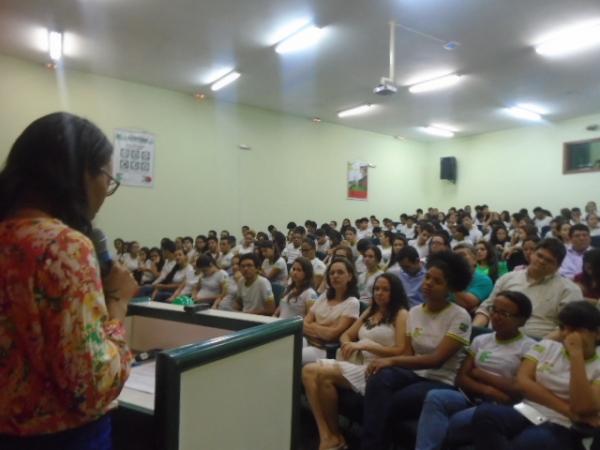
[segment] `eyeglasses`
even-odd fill
[[[513,314],[505,311],[499,310],[493,305],[488,306],[488,312],[491,314],[496,314],[504,318],[508,319],[520,317],[516,314]]]
[[[120,185],[120,182],[116,179],[107,171],[103,169],[100,169],[101,172],[108,177],[109,181],[109,185],[108,186],[106,195],[109,196],[113,195],[116,192]]]

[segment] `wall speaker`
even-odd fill
[[[456,184],[457,176],[457,162],[455,157],[441,157],[440,160],[440,179],[444,180],[448,180]]]

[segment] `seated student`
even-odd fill
[[[331,247],[331,242],[324,229],[321,228],[316,231],[317,240],[317,244],[316,251],[320,254],[326,255]]]
[[[311,263],[313,270],[313,275],[312,286],[319,286],[323,280],[326,269],[325,263],[319,259],[316,255],[316,250],[315,241],[310,238],[303,238],[301,246],[301,252],[303,257],[308,259]]]
[[[521,292],[528,296],[532,303],[532,315],[522,328],[525,334],[536,339],[541,339],[557,329],[558,323],[558,313],[569,302],[581,299],[582,295],[581,289],[571,281],[559,275],[558,270],[566,252],[564,245],[556,239],[549,238],[538,242],[536,249],[530,256],[530,263],[525,270],[510,272],[498,279],[492,292],[486,301],[477,309],[473,324],[477,326],[486,326],[489,321],[489,305],[498,292],[507,290]]]
[[[494,299],[491,314],[491,319],[495,332],[478,336],[472,342],[468,350],[468,355],[460,369],[455,382],[460,391],[448,390],[431,390],[425,400],[419,421],[415,450],[440,450],[445,447],[453,448],[472,443],[471,421],[476,405],[486,401],[508,404],[515,403],[519,396],[515,383],[516,375],[522,359],[536,341],[523,335],[519,330],[531,314],[531,301],[523,294],[512,291],[499,292]]]
[[[471,242],[475,244],[481,240],[483,236],[482,232],[477,228],[473,222],[473,220],[470,215],[463,215],[461,222],[466,229],[468,233],[465,237],[468,237]]]
[[[475,250],[472,246],[462,244],[455,247],[453,251],[465,258],[472,270],[472,277],[471,281],[465,290],[453,294],[452,297],[455,302],[470,312],[474,312],[477,307],[489,296],[493,288],[492,280],[488,276],[476,271],[477,264]]]
[[[312,287],[313,271],[313,267],[310,261],[304,257],[299,257],[293,262],[290,274],[290,283],[287,287],[273,316],[282,318],[283,319],[298,316],[305,317],[311,307],[317,298],[317,294]]]
[[[125,245],[126,250],[121,259],[122,264],[130,271],[133,273],[137,272],[139,269],[139,256],[140,246],[137,241],[131,241]]]
[[[453,249],[459,245],[473,245],[473,244],[469,237],[467,228],[462,225],[457,225],[454,229],[452,234],[451,249]]]
[[[141,276],[140,285],[147,285],[152,283],[160,274],[163,264],[161,253],[159,248],[154,247],[146,252],[149,256],[145,261],[145,263],[142,263],[142,251],[140,251],[140,269],[139,269],[142,274]]]
[[[510,244],[510,240],[507,229],[503,226],[494,226],[491,233],[489,242],[495,249],[497,255],[500,256],[504,253],[504,251]]]
[[[569,236],[570,244],[567,248],[567,252],[559,270],[559,273],[563,276],[572,279],[579,273],[581,273],[583,266],[583,256],[586,251],[590,250],[591,239],[588,227],[582,224],[576,224],[571,227],[569,231]]]
[[[408,315],[407,326],[407,344],[403,355],[394,357],[375,359],[367,368],[367,385],[365,393],[362,448],[372,450],[384,449],[389,436],[389,426],[393,420],[416,419],[420,414],[423,402],[428,392],[433,389],[453,389],[454,379],[463,357],[463,347],[469,343],[470,333],[470,317],[464,308],[450,302],[449,293],[465,290],[471,279],[471,269],[462,256],[449,252],[440,252],[430,257],[427,263],[427,271],[422,289],[425,303],[411,308]]]
[[[381,252],[378,247],[371,245],[362,252],[362,261],[367,269],[363,272],[358,274],[358,285],[359,297],[361,301],[370,302],[372,298],[373,286],[376,278],[383,272],[380,267],[381,257]]]
[[[215,236],[209,236],[207,239],[207,253],[211,255],[214,261],[218,260],[220,256],[219,247],[219,242],[217,237]]]
[[[188,259],[188,262],[193,266],[195,266],[196,259],[199,254],[194,247],[194,242],[193,237],[187,236],[182,238],[182,248]]]
[[[534,217],[534,224],[538,230],[538,235],[542,235],[542,229],[547,226],[549,226],[552,219],[551,215],[548,215],[546,210],[538,206],[533,209]]]
[[[583,257],[583,268],[581,273],[575,276],[573,281],[581,288],[584,298],[590,301],[594,304],[597,304],[600,299],[600,249],[593,249],[586,252]]]
[[[379,246],[382,256],[382,265],[386,268],[391,257],[392,249],[392,245],[395,234],[390,231],[386,230],[381,233],[380,245]]]
[[[590,236],[593,237],[600,236],[600,228],[598,215],[595,213],[591,213],[587,216],[586,223],[590,232]]]
[[[358,241],[356,232],[356,228],[350,226],[345,229],[343,234],[344,238],[343,244],[351,248],[353,253],[353,257],[352,262],[357,258],[359,254],[356,246]]]
[[[239,268],[239,255],[233,255],[231,262],[231,273],[226,280],[226,295],[222,298],[217,298],[213,303],[212,308],[227,311],[235,311],[234,306],[235,299],[237,296],[238,286],[241,281],[242,283],[243,277]]]
[[[239,263],[243,280],[239,283],[237,295],[233,306],[235,310],[253,314],[264,315],[272,315],[275,309],[275,305],[274,298],[270,282],[264,277],[259,275],[258,270],[258,261],[256,256],[252,253],[240,255]]]
[[[199,235],[195,237],[194,253],[196,256],[200,254],[205,253],[207,249],[207,237],[204,235]]]
[[[247,230],[243,235],[243,239],[241,244],[237,246],[236,252],[240,255],[249,254],[254,254],[254,243],[255,233],[251,230]]]
[[[570,229],[572,225],[570,222],[565,222],[560,225],[559,230],[559,238],[563,243],[567,247],[570,243]]]
[[[115,260],[119,262],[122,262],[123,257],[126,252],[126,245],[123,239],[119,238],[115,238],[117,239],[114,239],[113,243],[115,250]]]
[[[369,219],[365,217],[363,217],[357,220],[357,231],[356,236],[358,240],[363,239],[370,239],[372,236],[372,229],[369,228]]]
[[[197,282],[192,289],[192,297],[195,302],[203,302],[212,303],[223,298],[227,295],[227,280],[228,276],[226,272],[218,267],[214,259],[208,252],[202,255],[199,255],[196,261],[196,269],[200,272],[200,276]]]
[[[330,267],[331,263],[335,257],[342,257],[348,259],[354,267],[353,260],[353,254],[351,248],[343,244],[339,244],[331,250],[325,261],[326,267]],[[318,286],[316,290],[319,295],[323,294],[328,288],[327,282],[324,276],[322,280]]]
[[[398,256],[402,248],[408,246],[408,242],[404,236],[399,235],[395,235],[392,242],[392,252],[386,270],[393,269],[400,269],[399,261]]]
[[[423,264],[420,260],[417,250],[414,247],[408,246],[401,249],[397,257],[400,267],[388,269],[388,273],[392,273],[397,276],[401,281],[408,298],[410,308],[423,303],[422,285],[425,277],[426,272]]]
[[[487,241],[480,241],[475,246],[477,266],[476,267],[476,271],[489,277],[493,283],[501,276],[508,272],[508,268],[505,261],[499,261],[497,253],[491,243]]]
[[[302,241],[304,237],[304,231],[301,227],[296,227],[291,234],[291,241],[280,254],[286,261],[289,268],[296,258],[301,256],[301,247]]]
[[[367,249],[373,245],[371,239],[360,239],[356,244],[356,249],[359,255],[354,258],[354,265],[357,276],[367,271],[367,268],[363,260],[364,253]]]
[[[484,404],[478,407],[473,416],[472,424],[475,447],[479,450],[528,449],[564,450],[581,448],[580,439],[570,428],[575,421],[595,426],[600,425],[599,417],[600,407],[600,361],[596,348],[600,326],[600,310],[586,301],[576,301],[565,306],[559,314],[560,332],[560,342],[544,340],[532,346],[518,372],[516,385],[524,398],[523,405],[547,421],[535,425],[518,410],[511,406],[504,405]]]
[[[351,389],[363,395],[366,383],[365,372],[368,363],[375,358],[400,355],[404,351],[408,302],[400,281],[395,275],[387,273],[378,276],[373,289],[373,302],[370,308],[340,337],[342,361],[323,359],[305,366],[301,372],[308,400],[316,420],[320,438],[320,449],[345,448],[345,442],[338,425],[337,406],[337,389]]]
[[[426,258],[429,253],[429,241],[434,232],[434,229],[432,225],[428,223],[424,223],[420,225],[420,230],[417,238],[412,240],[408,241],[408,244],[414,247],[418,251],[420,258]]]
[[[229,274],[231,267],[231,261],[234,256],[234,252],[232,250],[232,244],[229,235],[219,241],[219,256],[216,261],[218,267],[228,272]]]
[[[173,270],[176,265],[175,257],[176,245],[172,240],[164,238],[161,242],[162,264],[162,268],[160,269],[160,273],[152,283],[151,285],[141,286],[137,296],[144,297],[152,295],[156,285],[163,283],[168,284],[172,282]]]
[[[153,283],[154,290],[151,297],[153,300],[161,302],[171,302],[178,296],[191,294],[192,286],[197,279],[192,266],[188,263],[187,258],[182,249],[179,249],[174,252],[175,265],[165,279],[157,283]]]
[[[272,283],[279,285],[284,288],[287,286],[288,274],[287,266],[285,260],[280,255],[279,249],[271,240],[264,240],[257,243],[257,246],[260,250],[263,259],[260,272],[265,277]]]
[[[325,293],[320,297],[312,307],[304,320],[305,345],[302,352],[302,365],[327,357],[323,345],[328,342],[335,342],[344,331],[349,328],[358,317],[360,308],[357,289],[357,278],[352,264],[347,258],[335,257],[326,272],[325,279],[329,287]]]
[[[450,250],[450,244],[449,237],[446,231],[442,230],[434,233],[431,237],[429,244],[429,255],[442,251],[446,251]]]

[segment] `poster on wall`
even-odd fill
[[[347,163],[347,198],[353,200],[367,200],[368,196],[368,163],[356,161]]]
[[[155,143],[155,135],[148,133],[139,131],[122,129],[115,130],[114,151],[114,169],[115,177],[121,184],[129,186],[153,188],[154,179],[154,165]]]

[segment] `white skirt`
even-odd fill
[[[363,396],[365,395],[366,383],[365,375],[367,366],[365,365],[359,365],[344,361],[340,361],[332,359],[320,359],[318,364],[329,365],[338,365],[344,378],[348,381],[354,391]]]

